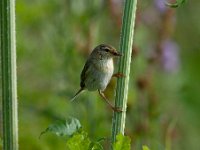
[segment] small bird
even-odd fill
[[[113,76],[114,69],[114,67],[113,58],[116,57],[122,56],[116,49],[111,46],[105,44],[101,44],[94,48],[94,49],[87,60],[82,71],[81,76],[80,89],[71,100],[72,102],[82,91],[86,90],[90,91],[94,91],[98,90],[98,91],[100,95],[111,108],[115,111],[121,112],[121,110],[120,109],[113,106],[108,100],[105,96],[103,92],[106,88],[112,77],[112,76],[119,77],[123,76],[120,74],[114,74]]]

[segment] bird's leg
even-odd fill
[[[114,73],[112,77],[121,78],[121,77],[125,77],[125,75],[121,73],[115,73],[115,75]]]
[[[100,90],[98,90],[99,94],[103,99],[109,106],[112,110],[118,112],[122,112],[122,110],[113,106],[108,100],[105,96],[103,92]]]

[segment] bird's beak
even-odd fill
[[[112,53],[114,54],[112,55],[117,56],[121,56],[123,55],[119,52],[117,51]]]

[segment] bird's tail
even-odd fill
[[[71,102],[75,100],[77,96],[83,92],[84,88],[80,88],[78,92],[72,97],[70,101],[71,101]]]

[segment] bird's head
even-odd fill
[[[97,55],[102,59],[108,59],[110,58],[122,56],[122,54],[117,51],[114,47],[104,44],[101,44],[99,45],[94,49],[92,53],[96,53],[94,54]]]

